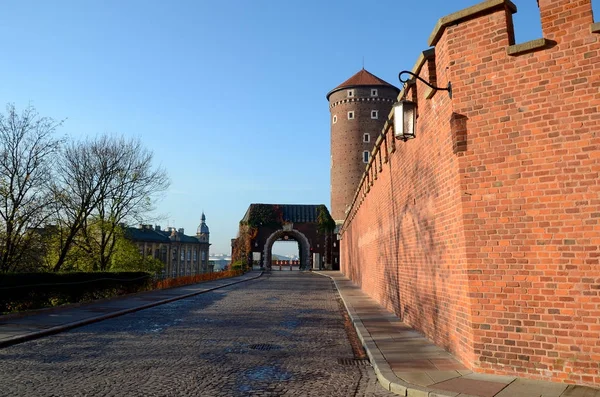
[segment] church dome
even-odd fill
[[[201,222],[197,229],[197,234],[209,234],[209,228],[206,224],[206,218],[204,213],[202,213],[201,220]]]

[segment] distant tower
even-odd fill
[[[392,107],[396,100],[399,93],[399,89],[363,69],[335,88],[327,94],[331,116],[331,208],[332,216],[337,223],[342,223],[346,216],[346,210],[350,205],[370,157],[371,152]]]
[[[198,239],[202,242],[209,242],[209,228],[206,224],[206,218],[204,213],[202,212],[201,218],[201,222],[197,229],[197,233],[196,235]]]

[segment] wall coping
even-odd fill
[[[600,33],[600,22],[597,22],[592,24],[590,29],[591,31],[591,33]]]
[[[502,8],[507,7],[511,13],[517,13],[517,7],[509,0],[488,0],[474,6],[466,8],[457,12],[448,15],[443,17],[438,20],[434,29],[429,38],[428,45],[431,46],[435,46],[444,32],[446,27],[480,16],[482,14],[486,14],[491,12],[498,8]]]
[[[507,47],[507,54],[510,56],[516,56],[527,53],[547,48],[551,42],[544,38],[533,40],[524,43],[513,45]]]

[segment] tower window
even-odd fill
[[[363,136],[363,142],[368,143],[370,142],[370,134],[366,133]]]
[[[370,155],[369,151],[363,151],[363,161],[364,163],[368,163],[369,161]]]
[[[378,119],[378,110],[372,110],[371,113],[371,119]]]
[[[354,97],[354,90],[348,90],[347,93],[347,97]]]
[[[348,114],[348,118],[349,120],[354,119],[354,111],[349,111]]]
[[[371,89],[371,97],[377,97],[378,95],[378,90],[376,89]]]
[[[334,115],[332,121],[334,125],[337,121],[337,115]]]

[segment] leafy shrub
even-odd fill
[[[75,272],[71,273],[9,273],[0,275],[0,313],[27,310],[56,306],[61,304],[81,302],[104,298],[147,290],[152,288],[152,275],[145,272]]]
[[[207,273],[160,280],[154,280],[151,274],[144,272],[116,272],[40,273],[9,273],[0,275],[0,313],[6,313],[50,307],[66,304],[90,301],[149,290],[170,288],[240,275],[244,272],[238,269],[228,271]]]

